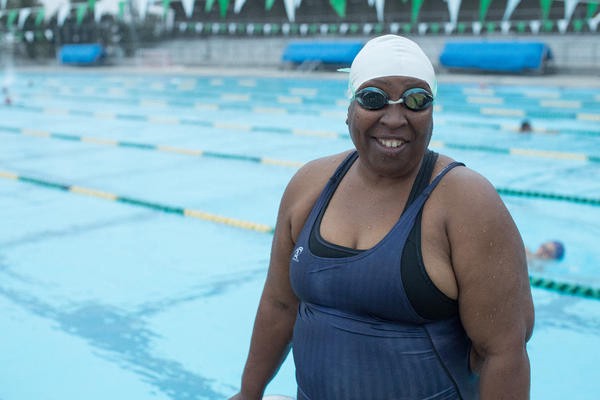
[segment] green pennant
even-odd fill
[[[413,24],[417,22],[421,7],[424,1],[425,0],[412,0],[411,19],[411,23]]]
[[[168,12],[170,7],[170,0],[162,0],[163,11],[163,15],[167,15]]]
[[[86,3],[82,3],[77,6],[76,13],[76,24],[80,26],[87,12],[88,6]]]
[[[597,11],[599,6],[599,2],[597,1],[595,2],[589,2],[587,5],[586,19],[590,19],[594,17]]]
[[[229,0],[218,0],[220,14],[221,18],[224,18],[226,16],[228,7],[229,5]]]
[[[39,8],[34,22],[35,26],[37,26],[41,25],[44,20],[45,14],[45,9],[43,8]]]
[[[489,8],[491,4],[492,0],[480,0],[479,19],[479,21],[483,23],[487,14]]]
[[[12,27],[17,19],[18,15],[18,11],[17,9],[13,9],[9,11],[7,18],[7,27]]]
[[[90,11],[94,12],[96,0],[88,0],[88,4],[89,8]]]
[[[214,2],[214,0],[207,0],[205,4],[205,12],[209,13],[212,9]]]
[[[540,0],[540,3],[542,11],[542,20],[544,20],[544,21],[548,19],[552,3],[553,0]]]
[[[270,11],[272,8],[274,4],[275,0],[266,0],[265,3],[265,9],[266,11]]]
[[[329,0],[329,2],[332,7],[338,15],[339,16],[343,18],[346,14],[346,0]]]
[[[126,2],[124,1],[120,1],[118,4],[118,16],[120,20],[124,19],[125,13]]]

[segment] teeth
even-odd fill
[[[377,139],[379,143],[386,147],[393,148],[399,147],[405,143],[403,140],[391,139]]]

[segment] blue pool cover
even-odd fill
[[[552,53],[548,45],[542,42],[527,42],[473,41],[447,42],[440,56],[440,64],[444,67],[449,68],[472,69],[484,71],[515,72],[542,71],[546,62],[552,59]]]
[[[359,51],[360,51],[364,44],[362,41],[341,42],[337,41],[298,41],[289,43],[284,50],[282,56],[282,60],[286,62],[297,63],[316,61],[326,64],[350,65]]]
[[[85,65],[102,63],[106,55],[104,47],[99,44],[69,44],[62,46],[59,52],[59,59],[60,63],[65,64]]]

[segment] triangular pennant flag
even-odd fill
[[[214,3],[214,0],[207,0],[205,4],[205,12],[207,12],[207,13],[211,11]]]
[[[77,5],[76,14],[76,24],[80,26],[87,12],[88,5],[84,3]]]
[[[566,31],[568,27],[569,22],[565,19],[562,19],[557,21],[557,26],[560,33],[562,34],[566,33]]]
[[[229,7],[229,0],[218,0],[220,14],[221,18],[224,18],[226,16],[228,7]]]
[[[509,20],[512,14],[517,6],[520,2],[522,0],[508,0],[506,6],[504,14],[502,20],[505,21]]]
[[[275,0],[266,0],[265,3],[265,9],[266,11],[270,11],[272,8],[274,4]]]
[[[540,0],[540,4],[542,11],[542,20],[547,20],[549,16],[551,5],[552,7],[552,1],[554,0]]]
[[[247,0],[235,0],[234,7],[234,13],[239,14],[242,8],[246,1]]]
[[[345,17],[346,13],[346,0],[329,0],[329,2],[332,7],[340,17]]]
[[[6,7],[7,1],[9,0],[0,0],[0,7],[1,9],[5,9]],[[0,12],[0,16],[5,14],[1,13]]]
[[[17,19],[19,13],[17,9],[12,9],[8,12],[7,21],[7,27],[11,27],[15,22]]]
[[[170,0],[162,0],[163,11],[163,15],[165,15],[166,16],[169,10],[170,6]]]
[[[148,10],[149,0],[132,0],[135,5],[135,9],[136,9],[141,20],[144,21],[148,12]]]
[[[573,13],[579,2],[579,0],[564,0],[564,19],[568,22],[571,18]]]
[[[66,4],[69,5],[69,0],[42,0],[38,1],[42,4],[44,11],[44,22],[48,23],[50,19],[54,17],[60,9],[60,8]]]
[[[31,13],[31,9],[29,8],[22,8],[24,9],[20,9],[19,12],[18,25],[19,29],[23,29],[25,22]]]
[[[285,8],[289,23],[290,22],[294,22],[295,20],[295,10],[297,6],[298,3],[294,0],[283,0],[284,2],[284,8]]]
[[[118,4],[118,15],[119,19],[123,20],[125,16],[126,2],[124,1],[120,1]]]
[[[383,22],[384,20],[384,10],[385,0],[375,0],[375,5],[377,17],[377,19],[379,22]]]
[[[182,5],[187,18],[191,18],[193,14],[194,4],[195,4],[195,0],[182,0]]]
[[[597,11],[599,7],[600,3],[597,1],[595,2],[588,2],[587,7],[586,18],[589,19],[593,18]]]
[[[532,33],[537,34],[539,33],[541,25],[541,22],[538,20],[531,20],[529,24],[530,29]]]
[[[420,13],[420,9],[424,1],[425,0],[412,0],[411,19],[411,23],[415,23],[418,19],[419,13]]]
[[[461,3],[461,0],[447,0],[448,11],[449,13],[450,19],[450,23],[454,26],[456,26],[458,18],[459,11]]]
[[[69,16],[70,12],[70,5],[64,3],[59,7],[57,17],[57,25],[59,26],[63,26],[66,19]]]
[[[43,8],[39,8],[37,11],[37,13],[34,24],[37,26],[41,25],[45,18],[45,9]]]
[[[486,16],[492,0],[480,0],[479,19],[480,23],[484,21]]]
[[[92,11],[96,8],[95,7],[96,0],[88,0],[88,5],[90,10]]]

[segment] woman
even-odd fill
[[[279,210],[268,275],[258,309],[240,392],[233,399],[260,399],[265,388],[293,346],[299,400],[406,399],[526,399],[529,395],[530,370],[526,347],[533,325],[533,309],[522,239],[510,215],[492,185],[484,177],[449,158],[427,150],[433,131],[432,104],[437,85],[431,63],[416,43],[400,36],[386,35],[368,41],[350,67],[349,86],[351,98],[346,121],[356,150],[312,161],[300,169],[287,186]]]

